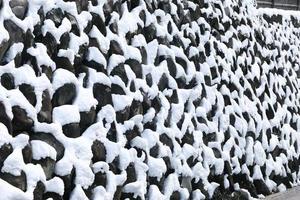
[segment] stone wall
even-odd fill
[[[289,13],[265,9],[260,10],[237,1],[195,0],[191,1],[135,0],[126,1],[82,0],[75,1],[49,0],[32,1],[20,0],[0,1],[0,170],[0,191],[3,199],[233,199],[247,199],[285,190],[299,183],[300,128],[299,37],[300,31],[297,13]]]

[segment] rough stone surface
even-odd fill
[[[258,10],[238,0],[227,1],[197,0],[175,1],[156,0],[103,1],[91,0],[58,0],[54,1],[0,0],[0,180],[1,199],[58,199],[181,199],[246,199],[255,198],[290,188],[299,182],[300,150],[300,98],[299,94],[300,82],[299,54],[300,18],[278,10],[271,13],[264,9]],[[67,111],[57,118],[52,111],[62,105]],[[39,140],[43,146],[32,146],[32,140]]]

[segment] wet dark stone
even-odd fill
[[[13,148],[11,144],[3,144],[0,148],[0,169],[2,168],[3,164],[3,163],[9,155],[13,152]]]
[[[65,189],[64,192],[63,199],[69,199],[70,197],[70,195],[72,191],[75,186],[74,182],[75,176],[75,172],[74,168],[73,168],[70,174],[63,176],[55,175],[57,176],[63,180]]]
[[[28,9],[28,1],[26,0],[12,0],[9,2],[10,8],[11,6],[12,11],[15,15],[17,17],[20,19],[24,19],[25,16]]]
[[[43,195],[45,191],[45,185],[40,181],[38,181],[36,186],[33,192],[33,195],[35,200],[39,200],[43,199]]]
[[[92,12],[91,14],[92,16],[92,21],[94,24],[103,35],[106,36],[107,32],[106,31],[106,27],[104,22],[100,16],[100,15],[97,14]]]
[[[98,102],[97,106],[97,110],[99,110],[104,106],[108,104],[112,104],[111,88],[108,86],[104,85],[100,83],[95,83],[93,86],[93,93],[94,97]]]
[[[51,35],[48,31],[45,36],[44,38],[43,36],[42,42],[46,47],[47,48],[47,52],[49,56],[52,56],[57,54],[57,44],[56,40],[53,35]]]
[[[49,90],[44,90],[42,96],[42,105],[41,110],[38,114],[37,117],[39,122],[44,122],[51,123],[52,121],[52,107],[50,95],[48,91]]]
[[[182,145],[187,144],[193,145],[194,143],[194,137],[192,133],[186,132],[181,140],[182,140]]]
[[[13,75],[9,73],[3,73],[1,77],[1,85],[7,89],[8,90],[14,89],[15,88],[15,84]],[[0,55],[0,59],[1,61],[1,57]],[[0,48],[1,50],[1,46]]]
[[[94,69],[98,72],[103,72],[101,73],[107,74],[107,72],[104,65],[100,63],[95,62],[97,61],[92,60],[90,61],[84,60],[84,64],[89,67]],[[96,45],[95,43],[94,45]],[[97,48],[99,48],[98,46]],[[90,44],[91,46],[91,43]]]
[[[116,75],[120,77],[125,84],[126,85],[128,84],[128,80],[127,76],[124,66],[124,64],[122,63],[120,64],[113,69],[110,74],[112,76]]]
[[[133,100],[130,107],[130,117],[132,117],[136,115],[141,114],[142,116],[143,112],[143,109],[142,102],[135,100]]]
[[[150,177],[149,175],[147,182],[148,180],[149,185],[156,185],[159,189],[160,190],[162,191],[164,187],[164,183],[165,177],[163,176],[158,180],[157,181],[157,177]]]
[[[289,180],[288,175],[286,176],[288,177],[284,177],[279,175],[272,175],[271,173],[270,177],[277,185],[284,184],[287,188],[291,188],[292,186]]]
[[[107,178],[105,173],[103,173],[99,172],[95,174],[95,178],[94,183],[95,186],[101,186],[106,187],[107,182]]]
[[[76,35],[79,36],[80,36],[80,31],[78,23],[75,17],[72,15],[68,13],[66,13],[66,17],[68,18],[71,23],[71,32]]]
[[[88,2],[90,1],[86,0],[76,0],[77,12],[80,13],[83,11],[87,11],[88,9]]]
[[[248,193],[242,190],[238,190],[240,191],[235,191],[233,194],[233,198],[239,200],[248,200],[249,198],[249,197]]]
[[[150,73],[146,75],[146,81],[147,85],[151,87],[153,85],[153,81],[152,76]]]
[[[73,65],[70,60],[66,57],[61,57],[57,56],[55,57],[54,57],[53,61],[54,61],[57,67],[58,68],[62,68],[67,70],[73,73],[75,72],[74,66]]]
[[[138,78],[142,78],[142,69],[141,62],[140,64],[137,60],[133,59],[129,59],[125,61],[125,64],[128,64],[131,68],[131,69],[135,74],[137,79]]]
[[[115,200],[119,200],[123,198],[121,198],[122,192],[122,186],[117,186],[116,191],[113,198]]]
[[[130,130],[128,130],[123,134],[125,135],[128,142],[131,142],[131,140],[138,136],[140,136],[140,132],[137,126],[134,126],[134,128]]]
[[[108,139],[113,142],[117,142],[117,135],[116,126],[114,122],[111,124],[111,126],[108,132],[107,133],[107,139]]]
[[[127,177],[127,178],[125,182],[125,184],[129,183],[134,182],[137,180],[137,175],[135,170],[134,163],[130,163],[126,169]]]
[[[21,84],[20,86],[19,84],[19,89],[23,94],[29,102],[31,104],[34,106],[36,105],[36,97],[34,89],[34,87],[28,84]]]
[[[105,161],[106,159],[106,149],[103,143],[98,140],[95,140],[92,145],[91,150],[92,148],[93,157],[92,159],[93,163],[100,161]]]
[[[156,28],[154,24],[153,23],[143,29],[143,34],[147,42],[148,43],[153,40],[156,36]]]
[[[166,59],[169,72],[171,76],[175,78],[176,77],[177,69],[175,62],[172,60],[173,59],[169,57]]]
[[[257,191],[258,194],[269,195],[271,194],[271,192],[263,180],[254,180],[253,182]]]
[[[58,47],[58,49],[67,49],[69,46],[70,38],[70,34],[66,32],[67,33],[62,34],[62,36],[60,38],[60,43]]]
[[[251,195],[252,196],[256,198],[258,193],[259,194],[260,194],[258,188],[257,189],[257,185],[254,184],[249,180],[248,175],[244,174],[240,174],[242,173],[238,174],[234,174],[232,175],[233,179],[234,184],[235,183],[239,183],[241,189],[242,188],[248,190]]]
[[[56,8],[54,9],[53,9],[48,12],[47,11],[46,18],[47,19],[49,19],[54,22],[56,27],[59,27],[64,17],[64,14],[61,8]]]
[[[80,128],[80,132],[82,133],[91,125],[95,122],[96,116],[96,112],[95,108],[91,108],[91,110],[87,112],[80,112],[80,122],[79,124]]]
[[[174,191],[170,197],[170,199],[175,200],[180,200],[181,198],[180,192],[176,191]]]
[[[7,173],[4,173],[0,172],[0,178],[12,185],[22,190],[22,191],[26,191],[27,187],[27,185],[26,174],[22,171],[21,170],[21,175],[19,176],[15,176],[11,174]]]
[[[12,108],[13,116],[14,116],[12,120],[12,124],[13,130],[14,135],[18,135],[19,132],[24,131],[31,131],[32,128],[34,123],[33,119],[27,116],[27,112],[22,108],[18,106],[13,106]]]
[[[126,94],[121,86],[120,86],[116,84],[112,83],[111,88],[112,95],[113,94],[126,95]]]
[[[43,194],[43,198],[41,199],[50,199],[48,198],[52,199],[51,198],[54,200],[63,200],[63,197],[56,193],[52,192],[47,192]]]
[[[24,31],[11,20],[4,20],[4,22],[3,23],[5,28],[9,33],[10,38],[9,41],[10,45],[12,43],[22,42],[24,41],[23,37],[24,33]],[[3,52],[5,49],[6,46],[7,48],[9,47],[4,44],[3,47],[4,47]],[[1,53],[0,55],[1,57]]]
[[[32,160],[32,150],[31,145],[26,145],[22,150],[22,152],[24,163],[26,163],[26,164],[31,162]]]
[[[84,59],[85,58],[86,58],[88,50],[88,46],[85,42],[84,44],[79,46],[79,48],[78,52],[75,57],[74,62],[74,68],[75,68],[82,65],[82,63]]]
[[[51,133],[37,132],[30,134],[30,140],[40,140],[47,143],[55,149],[57,153],[56,159],[57,161],[61,159],[63,157],[65,148],[64,148],[63,144],[58,141]]]
[[[116,174],[122,173],[121,172],[121,171],[118,166],[119,166],[119,156],[115,157],[115,159],[110,163],[109,164],[109,170]]]
[[[13,127],[12,126],[12,122],[8,115],[7,115],[5,107],[3,103],[1,101],[0,103],[0,122],[4,124],[8,130],[9,133],[12,134]]]
[[[61,87],[56,90],[53,96],[52,100],[52,104],[54,107],[63,105],[68,104],[72,104],[74,99],[75,99],[76,95],[76,86],[72,83],[66,83]]]
[[[125,55],[124,54],[124,53],[120,45],[116,40],[112,40],[111,42],[110,40],[110,47],[108,53],[109,57],[110,56],[113,54]]]
[[[130,115],[130,106],[126,106],[128,107],[124,107],[126,108],[120,111],[116,112],[116,118],[118,123],[122,123],[127,120],[129,119]]]
[[[268,105],[268,109],[266,110],[266,114],[269,120],[274,118],[275,115],[273,110],[271,106],[270,105],[269,103]]]
[[[159,155],[159,145],[158,144],[154,144],[156,145],[154,146],[150,149],[150,155],[155,158]]]
[[[181,182],[181,187],[188,189],[189,192],[192,192],[191,177],[189,177],[183,176]]]
[[[110,31],[116,34],[118,34],[118,26],[115,20],[114,22],[109,25],[109,29],[112,30]]]
[[[164,144],[170,147],[170,148],[173,153],[173,150],[174,146],[171,138],[168,138],[170,137],[166,134],[164,133],[160,135],[159,140]]]
[[[208,142],[213,142],[217,140],[217,136],[215,132],[211,132],[213,133],[208,133],[204,135],[203,140],[203,141],[207,146],[208,144]]]
[[[56,164],[55,160],[52,159],[48,157],[44,158],[43,158],[39,160],[33,160],[32,163],[36,164],[40,164],[43,169],[47,180],[51,179],[53,176],[55,168],[55,164]]]
[[[168,88],[169,83],[167,75],[164,73],[163,74],[160,79],[158,85],[159,90],[162,91],[167,88]]]
[[[80,128],[79,123],[72,123],[64,125],[63,124],[62,129],[64,134],[68,137],[72,138],[76,138],[80,136],[81,135],[80,132]]]
[[[5,40],[1,42],[0,45],[0,63],[2,63],[3,59],[2,61],[3,57],[9,48],[9,41]]]

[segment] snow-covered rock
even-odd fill
[[[187,199],[256,198],[286,189],[299,184],[300,148],[300,41],[300,13],[271,9],[256,9],[252,0],[226,0],[222,1],[206,0],[139,0],[117,1],[91,0],[0,0],[0,190],[3,199]]]

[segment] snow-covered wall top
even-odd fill
[[[284,190],[299,183],[300,127],[300,87],[299,76],[300,26],[298,13],[287,13],[277,10],[257,9],[243,1],[179,0],[170,1],[158,0],[90,0],[65,1],[61,0],[0,0],[0,187],[1,199],[134,199],[246,199]]]

